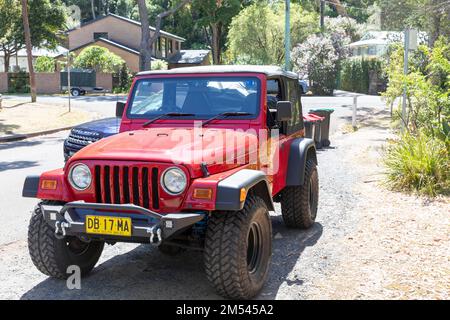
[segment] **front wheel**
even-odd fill
[[[259,197],[250,195],[247,199],[242,210],[235,212],[217,212],[212,215],[209,220],[206,234],[204,256],[206,274],[209,281],[220,295],[233,299],[249,299],[258,294],[267,279],[272,249],[272,228],[269,213],[265,202]]]
[[[90,272],[98,261],[103,250],[104,242],[100,241],[93,241],[86,243],[75,237],[66,237],[60,240],[55,237],[54,230],[45,222],[39,203],[35,208],[31,218],[28,231],[28,248],[32,261],[39,271],[46,275],[56,278],[64,279],[68,277],[67,268],[72,265],[76,265],[80,268],[82,277]]]
[[[281,196],[281,202],[282,216],[285,223],[288,227],[306,229],[312,226],[315,220],[317,215],[319,191],[319,184],[317,168],[316,164],[312,159],[308,159],[306,163],[304,182],[302,186],[288,186],[283,189]]]

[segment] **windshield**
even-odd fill
[[[160,115],[173,112],[193,114],[193,116],[182,118],[197,119],[207,119],[215,115],[226,112],[240,112],[248,114],[237,117],[243,119],[255,118],[258,114],[260,83],[259,79],[255,77],[200,77],[192,78],[178,77],[174,78],[142,79],[137,81],[134,87],[127,114],[129,118],[139,118],[150,119]]]

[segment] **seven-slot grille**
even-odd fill
[[[154,167],[141,166],[105,165],[95,165],[95,186],[96,202],[103,203],[126,204],[131,203],[149,209],[159,209],[158,190],[158,168]]]

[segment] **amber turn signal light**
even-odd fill
[[[247,193],[246,194],[246,190],[245,188],[241,188],[240,193],[240,202],[241,202],[245,201]]]
[[[202,199],[211,200],[212,198],[212,189],[208,188],[195,188],[193,193],[193,197],[197,199]]]
[[[47,190],[56,190],[57,185],[57,181],[55,180],[43,180],[41,184],[41,188]]]

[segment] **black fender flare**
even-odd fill
[[[244,187],[248,195],[249,192],[254,192],[264,200],[267,206],[269,211],[274,211],[273,201],[267,177],[264,172],[257,170],[243,169],[220,181],[217,186],[217,190],[215,206],[216,210],[237,211],[243,209],[245,201],[240,202],[240,197],[241,189]]]
[[[22,191],[22,196],[25,197],[33,198],[37,198],[38,189],[39,189],[40,176],[38,175],[29,175],[31,176],[27,176],[24,182],[23,190]]]
[[[296,186],[303,185],[304,181],[306,163],[307,159],[311,158],[316,164],[318,164],[315,145],[314,140],[307,138],[297,138],[292,141],[290,146],[287,171],[286,178],[286,186]]]

